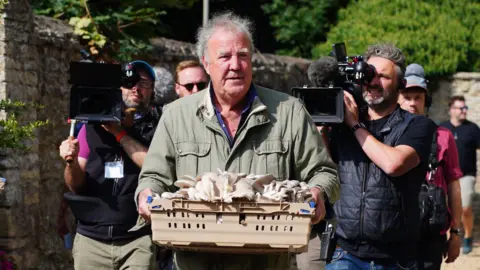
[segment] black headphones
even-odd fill
[[[426,90],[425,102],[425,106],[426,108],[430,108],[432,105],[433,101],[432,96],[429,95],[427,91]]]

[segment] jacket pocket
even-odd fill
[[[186,174],[190,175],[194,177],[201,173],[205,172],[210,169],[210,163],[206,161],[209,160],[209,155],[211,148],[211,142],[203,142],[184,141],[175,143],[175,148],[177,155],[177,166],[176,168],[178,177]]]
[[[254,147],[255,156],[254,160],[255,164],[254,168],[256,168],[255,173],[260,174],[270,174],[274,176],[280,180],[289,178],[289,167],[288,158],[289,140],[277,140],[273,139],[260,142],[254,141]]]

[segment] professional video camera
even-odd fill
[[[337,43],[332,45],[333,49],[329,56],[323,57],[309,66],[308,73],[308,77],[315,87],[296,87],[292,88],[292,95],[301,99],[304,103],[307,110],[316,124],[321,125],[338,123],[342,123],[344,119],[344,115],[343,90],[350,92],[354,97],[356,102],[359,107],[363,107],[362,89],[362,85],[367,84],[372,80],[375,75],[375,68],[363,61],[363,56],[347,56],[345,43]]]
[[[124,118],[124,105],[122,95],[121,86],[131,88],[140,80],[140,76],[133,64],[119,65],[121,64],[94,63],[86,51],[82,50],[81,52],[83,60],[70,63],[70,78],[69,83],[72,84],[70,99],[70,107],[69,118],[73,120],[84,122],[121,122]]]

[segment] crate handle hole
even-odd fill
[[[197,229],[201,228],[200,227],[200,224],[197,224]]]
[[[188,229],[191,229],[191,226],[189,222],[188,225]]]
[[[294,231],[293,230],[293,226],[290,226],[290,232]]]
[[[264,226],[262,224],[261,230],[264,231]]]
[[[183,227],[185,230],[186,226],[185,223],[183,223]]]
[[[202,224],[202,229],[205,229],[205,224]]]
[[[168,227],[171,228],[171,223],[168,223]]]
[[[184,213],[182,211],[182,217],[184,217]]]
[[[278,226],[275,226],[275,231],[278,231]]]
[[[174,228],[177,228],[177,223],[174,223]]]
[[[261,219],[260,218],[260,215],[257,215],[257,220]]]
[[[246,220],[245,222],[246,218],[246,214],[242,213],[244,214],[239,214],[239,224],[246,225]]]
[[[256,225],[256,231],[260,230],[259,229],[259,225]]]
[[[273,231],[274,231],[274,226],[272,225],[270,230]]]
[[[280,220],[280,215],[277,215],[277,220]]]

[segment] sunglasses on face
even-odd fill
[[[196,83],[190,83],[184,84],[176,83],[184,87],[189,91],[192,91],[195,85],[197,86],[197,89],[201,90],[205,88],[207,84],[207,82],[200,82]]]
[[[460,109],[458,110],[464,111],[462,110],[468,111],[469,107],[468,106],[465,106],[461,107],[455,107],[455,109]]]

